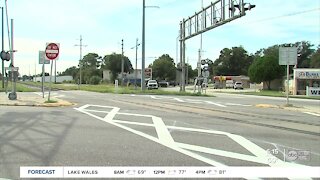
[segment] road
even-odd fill
[[[34,107],[0,107],[0,178],[19,179],[19,166],[223,166],[272,166],[291,167],[320,166],[320,112],[309,114],[303,111],[295,111],[285,109],[256,107],[257,104],[282,104],[284,99],[221,94],[217,97],[184,97],[174,96],[106,94],[78,91],[56,91],[51,95],[77,103],[71,107],[48,108]],[[297,104],[303,103],[307,106],[318,107],[319,101],[309,100],[296,100],[292,102]],[[300,152],[305,152],[304,156],[293,160],[284,155],[291,151]]]

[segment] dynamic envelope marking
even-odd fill
[[[176,151],[184,154],[201,161],[209,164],[213,166],[217,166],[226,167],[227,165],[208,158],[202,156],[193,152],[198,152],[226,157],[241,160],[258,163],[270,166],[281,167],[306,167],[308,166],[283,161],[269,153],[265,150],[247,139],[241,136],[233,134],[227,132],[211,130],[192,128],[185,127],[169,126],[165,125],[161,118],[156,116],[130,113],[121,113],[120,108],[116,107],[109,106],[91,105],[85,105],[78,108],[74,108],[74,109],[97,119],[108,123],[158,143],[163,145]],[[192,132],[196,132],[219,135],[223,135],[228,137],[238,144],[246,149],[253,154],[253,156],[244,154],[199,146],[185,143],[175,142],[170,133],[169,129],[179,130]],[[117,115],[123,115],[139,117],[146,117],[150,118],[152,123],[145,123],[129,121],[117,120],[113,118]],[[158,137],[154,137],[145,133],[131,128],[127,126],[125,126],[126,124],[130,125],[137,125],[141,126],[154,127],[157,133]],[[92,107],[104,108],[107,110],[103,111],[99,110],[100,113],[104,113],[106,114],[104,118],[95,115],[89,112],[96,112]],[[273,161],[269,161],[271,157]],[[91,109],[86,109],[90,107]]]

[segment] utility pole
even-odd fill
[[[145,0],[143,0],[143,7],[142,24],[142,58],[141,75],[141,89],[142,91],[145,90]]]
[[[135,70],[135,89],[137,89],[137,77],[138,79],[137,75],[137,71],[138,73],[137,68],[137,59],[138,47],[140,44],[138,42],[138,37],[136,40],[136,45],[130,49],[136,48],[135,49],[136,51],[136,55]]]
[[[2,51],[0,52],[4,52],[4,11],[3,7],[1,7],[2,13]],[[4,68],[4,59],[2,59],[2,88],[4,88],[4,75],[5,77]]]
[[[79,84],[79,88],[80,90],[80,86],[82,83],[82,71],[81,73],[82,66],[81,62],[82,58],[82,47],[86,47],[88,45],[83,45],[82,42],[82,35],[80,35],[80,44],[76,44],[75,46],[79,46],[80,48],[80,58],[79,63],[80,77]]]
[[[121,44],[122,48],[121,63],[121,80],[122,78],[121,84],[123,87],[124,83],[124,55],[123,44],[124,46],[123,42],[123,38],[121,42],[122,42]]]

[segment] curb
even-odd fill
[[[32,103],[26,103],[22,102],[10,103],[11,104],[7,103],[8,104],[4,103],[0,103],[0,106],[21,106],[38,107],[58,107],[73,106],[77,104],[66,101],[58,99],[55,99],[59,102],[53,103],[36,103],[38,102]]]

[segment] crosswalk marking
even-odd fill
[[[247,107],[251,107],[252,105],[247,104],[229,103],[225,103],[209,101],[205,100],[193,99],[188,99],[173,97],[168,96],[164,96],[146,95],[132,95],[132,94],[129,96],[134,97],[138,96],[143,97],[147,97],[156,100],[168,100],[180,102],[194,104],[202,104],[207,105],[207,104],[216,106],[220,107],[225,108],[228,106],[238,106]]]

